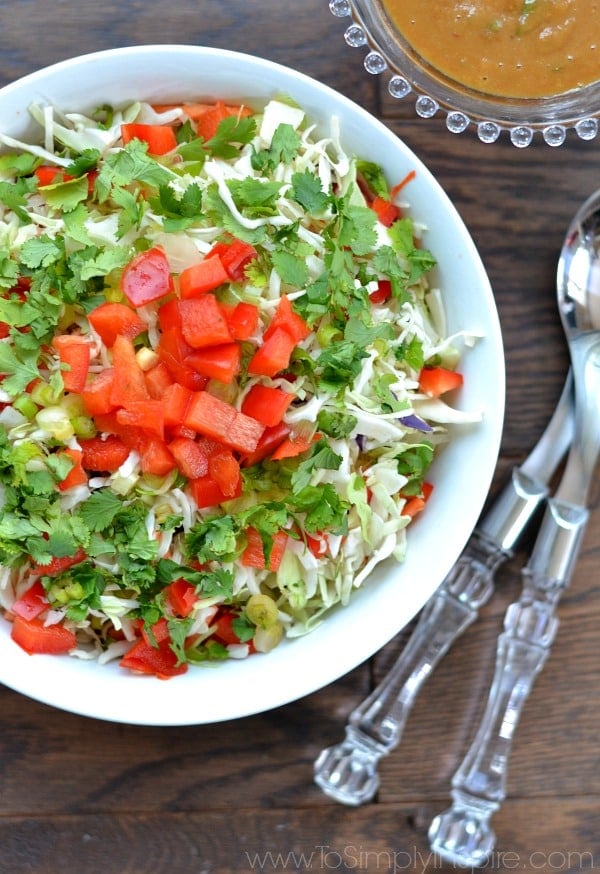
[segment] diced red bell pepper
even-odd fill
[[[176,462],[165,442],[157,438],[152,437],[145,442],[141,452],[140,466],[143,472],[158,476],[165,476],[176,468]]]
[[[91,416],[108,413],[115,409],[116,405],[112,400],[112,389],[114,381],[114,368],[107,368],[95,376],[94,380],[85,387],[80,394],[87,411]]]
[[[400,209],[388,199],[377,196],[376,195],[370,205],[375,212],[380,223],[389,228],[400,216]]]
[[[46,626],[40,618],[27,619],[17,615],[12,624],[11,637],[20,647],[30,654],[63,654],[68,652],[76,646],[77,641],[74,633],[62,625],[58,624]]]
[[[218,486],[226,498],[233,498],[237,493],[240,480],[240,464],[231,451],[223,448],[219,451],[212,452],[208,454],[208,473]]]
[[[255,528],[249,527],[245,532],[247,539],[247,545],[242,554],[240,560],[244,566],[260,569],[264,569],[267,567],[265,559],[264,548],[261,536]],[[272,548],[270,553],[268,569],[275,572],[279,569],[288,540],[288,535],[285,531],[281,530],[274,535]]]
[[[259,325],[259,311],[257,306],[246,302],[240,302],[231,309],[226,315],[227,324],[232,337],[236,340],[245,340],[252,336],[257,330]]]
[[[175,383],[167,365],[162,361],[158,361],[160,362],[149,370],[145,371],[145,381],[148,392],[151,398],[158,400],[162,398],[167,388]]]
[[[196,602],[198,601],[198,596],[194,585],[183,578],[179,578],[171,583],[166,589],[167,601],[174,615],[181,618],[185,618],[190,615]]]
[[[49,604],[44,587],[38,578],[12,605],[10,612],[27,620],[35,619],[48,608]]]
[[[221,257],[227,250],[231,242],[223,241],[217,241],[206,254],[204,258],[211,258],[217,256]]]
[[[213,293],[207,292],[201,296],[180,301],[179,306],[182,322],[182,334],[185,341],[194,348],[199,348],[227,343],[232,341],[226,319]]]
[[[424,481],[421,491],[421,495],[409,497],[402,508],[401,515],[413,518],[424,509],[429,498],[433,490],[433,484]]]
[[[107,302],[97,307],[88,314],[88,320],[106,347],[112,347],[118,335],[133,339],[143,332],[147,330],[147,325],[138,313],[125,304],[114,302]]]
[[[207,105],[205,109],[195,117],[198,135],[207,141],[213,138],[217,132],[218,127],[221,121],[232,115],[246,115],[251,114],[246,107],[242,107],[230,106],[221,101],[217,101],[216,103]]]
[[[197,507],[201,509],[216,506],[241,495],[242,489],[241,477],[240,477],[234,494],[230,496],[225,495],[217,483],[208,475],[191,480],[190,479],[189,486],[192,497]]]
[[[294,395],[277,387],[267,386],[258,383],[253,385],[244,398],[240,410],[265,425],[271,427],[280,423],[286,410],[293,399]]]
[[[241,370],[241,347],[236,341],[215,346],[209,346],[196,350],[185,358],[184,363],[197,372],[208,378],[217,380],[227,384],[231,383]]]
[[[85,388],[91,359],[90,342],[83,336],[63,334],[54,337],[52,344],[58,353],[61,364],[67,365],[67,369],[61,371],[64,386],[66,391],[79,393]]]
[[[162,304],[157,310],[158,322],[162,333],[175,329],[181,334],[182,324],[181,314],[179,306],[179,301],[176,297]]]
[[[144,374],[137,360],[135,351],[132,341],[128,338],[118,335],[112,348],[113,358],[114,378],[110,396],[112,403],[116,406],[126,407],[133,402],[149,400],[149,394],[146,386]]]
[[[116,417],[119,424],[136,428],[141,428],[162,440],[164,437],[164,408],[161,400],[148,400],[131,402],[124,408],[117,411]]]
[[[458,388],[463,385],[463,377],[460,373],[441,367],[424,367],[419,374],[419,387],[421,392],[431,397],[438,397],[447,392]]]
[[[198,391],[204,389],[209,379],[198,373],[184,363],[185,356],[191,354],[194,350],[184,339],[179,329],[175,328],[168,328],[161,336],[156,350],[160,360],[165,363],[174,380],[191,391]]]
[[[168,448],[174,458],[178,468],[183,475],[190,479],[193,479],[204,476],[208,473],[209,469],[207,453],[199,443],[193,439],[186,437],[179,437],[168,444]]]
[[[210,626],[214,631],[212,637],[224,645],[230,645],[239,644],[241,641],[239,637],[235,632],[232,624],[239,614],[228,608],[220,608],[215,618]]]
[[[387,302],[390,298],[392,293],[391,286],[391,282],[388,280],[380,280],[378,284],[378,288],[374,291],[370,293],[369,298],[372,304],[379,304]]]
[[[160,679],[166,679],[186,673],[188,666],[186,662],[178,664],[178,659],[171,647],[168,639],[154,646],[142,638],[126,653],[119,663],[121,667],[137,672],[155,676]]]
[[[287,437],[277,448],[270,457],[274,460],[279,460],[294,457],[310,449],[313,444],[321,438],[321,434],[315,434],[312,438],[308,438],[299,435]]]
[[[139,253],[125,266],[121,276],[121,289],[133,307],[139,307],[159,299],[173,292],[174,287],[169,265],[165,252],[161,247],[157,246]]]
[[[34,172],[38,182],[41,187],[72,180],[74,177],[65,173],[63,168],[61,167],[50,165],[42,165],[37,167]]]
[[[140,627],[142,638],[150,645],[160,644],[166,641],[167,642],[170,640],[170,636],[167,619],[163,616],[149,627],[144,623],[142,622]]]
[[[214,255],[184,269],[179,276],[179,286],[181,299],[193,298],[213,290],[230,281],[230,277],[221,260],[220,255]]]
[[[294,310],[290,299],[284,294],[280,299],[275,312],[270,322],[263,335],[266,340],[279,329],[283,329],[288,332],[293,339],[297,343],[309,336],[311,329],[303,319]]]
[[[180,426],[184,420],[193,395],[192,391],[178,383],[174,383],[166,389],[162,398],[164,421],[165,427],[173,427]]]
[[[327,534],[323,532],[319,532],[312,535],[306,534],[306,544],[311,553],[317,558],[320,558],[327,554],[329,548],[329,544]]]
[[[282,442],[287,438],[290,433],[290,429],[288,425],[282,422],[277,425],[270,427],[266,427],[259,441],[255,450],[251,453],[244,456],[242,463],[243,467],[248,467],[258,463],[269,457]]]
[[[253,452],[264,429],[263,425],[250,417],[238,411],[231,405],[215,397],[207,392],[194,392],[183,423],[194,430],[244,454]]]
[[[148,147],[148,153],[152,155],[163,155],[171,151],[177,147],[177,141],[173,130],[170,126],[165,125],[134,123],[126,123],[121,125],[121,136],[124,144],[129,143],[132,139],[137,139],[146,143]]]
[[[58,487],[60,491],[65,491],[71,488],[88,483],[88,478],[82,465],[82,451],[76,449],[66,448],[62,454],[67,455],[73,463],[73,465],[66,477],[59,483]]]
[[[169,434],[170,438],[174,440],[179,437],[185,437],[194,440],[197,438],[196,432],[192,429],[183,425],[177,425],[169,428]]]
[[[292,353],[297,343],[293,336],[283,328],[276,328],[255,352],[248,365],[248,374],[259,375],[273,377],[288,367]]]
[[[49,563],[42,565],[34,563],[33,568],[34,573],[46,576],[57,576],[66,570],[86,560],[87,556],[83,548],[79,547],[72,556],[53,557]]]
[[[257,251],[254,246],[235,237],[232,241],[221,254],[221,260],[226,271],[230,279],[234,281],[242,281],[245,277],[245,268],[248,263],[257,257]]]
[[[87,439],[80,439],[79,444],[82,451],[82,464],[84,469],[97,472],[115,472],[128,458],[130,450],[117,435],[110,434],[105,437],[95,437]]]

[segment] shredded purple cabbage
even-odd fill
[[[430,425],[418,416],[414,414],[410,414],[399,419],[405,425],[416,430],[424,432],[430,432],[434,429]]]

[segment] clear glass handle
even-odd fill
[[[498,641],[496,667],[484,715],[472,744],[452,781],[452,806],[433,820],[429,830],[430,849],[450,862],[463,866],[479,866],[485,863],[495,844],[495,836],[489,821],[505,799],[508,764],[514,734],[524,705],[536,678],[547,658],[558,627],[558,620],[555,615],[556,605],[570,578],[589,515],[585,508],[550,499],[532,557],[523,572],[523,588],[519,600],[508,607],[504,622],[504,630]]]
[[[349,805],[359,805],[373,798],[379,785],[377,767],[379,760],[399,744],[409,713],[424,682],[453,643],[477,617],[479,609],[490,597],[494,588],[494,574],[499,564],[507,558],[507,553],[475,531],[465,550],[434,597],[426,605],[406,646],[380,685],[350,714],[344,742],[323,750],[315,762],[314,774],[317,785],[333,799]]]

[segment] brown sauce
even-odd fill
[[[600,80],[600,0],[383,0],[383,4],[398,29],[421,57],[447,76],[477,91],[499,96],[523,98],[546,97],[569,91]]]

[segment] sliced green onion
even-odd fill
[[[19,411],[24,416],[28,419],[33,419],[38,412],[39,408],[29,395],[25,394],[16,398],[13,402],[13,407]]]
[[[45,382],[41,381],[34,386],[30,392],[30,396],[33,401],[40,406],[47,407],[56,404],[61,397],[62,391]]]
[[[64,442],[74,436],[75,432],[72,423],[61,406],[47,406],[36,414],[35,420],[39,426],[57,440]]]

